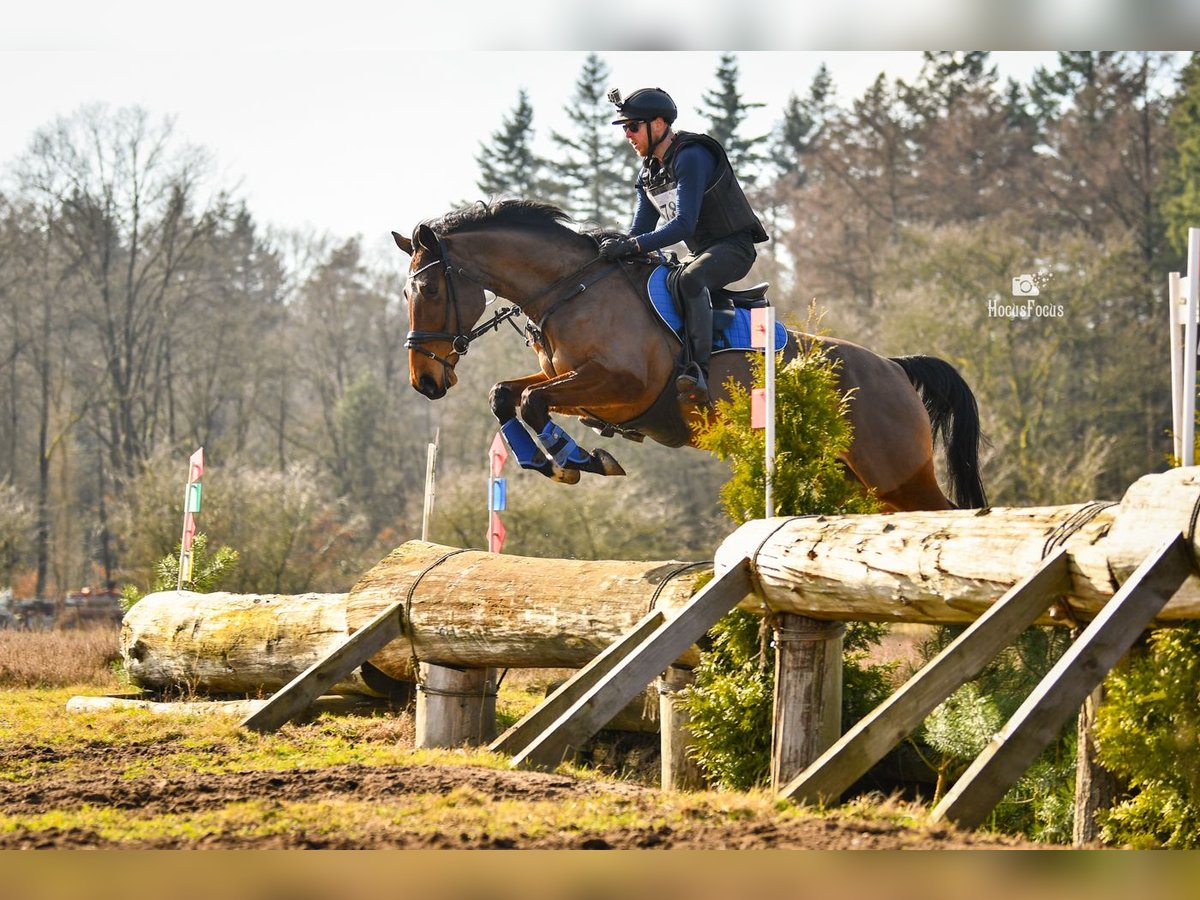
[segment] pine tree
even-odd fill
[[[924,63],[915,89],[918,96],[909,99],[910,105],[922,110],[929,119],[949,109],[959,98],[978,89],[989,89],[996,79],[996,66],[988,64],[990,53],[986,51],[923,51]]]
[[[1188,63],[1180,73],[1177,93],[1173,100],[1168,125],[1172,146],[1164,177],[1161,208],[1171,249],[1181,255],[1186,253],[1189,227],[1200,227],[1200,52],[1193,52]]]
[[[809,160],[822,129],[832,112],[833,82],[827,66],[822,63],[810,86],[807,96],[802,99],[794,93],[790,95],[784,110],[784,115],[772,135],[769,150],[770,160],[785,184],[800,187],[807,183],[810,174]]]
[[[717,87],[705,93],[702,98],[706,106],[697,110],[709,120],[708,133],[722,144],[741,182],[748,186],[755,182],[767,157],[763,149],[768,135],[760,135],[750,138],[743,137],[740,132],[749,110],[766,106],[760,102],[749,102],[743,96],[738,85],[739,73],[736,54],[723,53],[716,72]]]
[[[544,162],[534,152],[532,142],[534,131],[532,125],[534,113],[526,88],[518,91],[518,100],[510,114],[503,119],[501,128],[492,134],[490,143],[484,142],[476,158],[481,173],[476,186],[490,197],[508,196],[528,198],[541,196],[544,192],[543,170]]]
[[[547,164],[554,175],[554,199],[580,219],[605,228],[618,229],[627,222],[632,206],[632,183],[636,158],[614,134],[611,124],[613,110],[606,98],[611,69],[596,53],[589,53],[576,82],[574,96],[565,108],[572,124],[571,133],[552,132],[551,138],[561,154]]]

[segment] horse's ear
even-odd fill
[[[391,233],[397,246],[407,255],[412,256],[414,252],[414,248],[411,240],[394,231]]]
[[[437,252],[439,249],[439,241],[433,230],[426,224],[420,224],[416,230],[415,235],[415,243],[422,248],[432,252]]]

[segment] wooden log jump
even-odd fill
[[[182,591],[164,591],[147,595],[130,609],[122,621],[120,645],[126,671],[133,685],[152,691],[189,694],[253,696],[278,690],[347,639],[346,594],[320,593],[289,595],[212,593],[205,594]],[[333,693],[378,695],[357,671],[336,684]]]
[[[580,668],[629,630],[652,609],[671,615],[690,600],[698,576],[711,570],[707,564],[667,561],[638,562],[549,559],[503,555],[412,541],[399,547],[367,573],[348,593],[347,620],[352,631],[394,602],[405,603],[406,633],[371,658],[371,663],[392,678],[411,678],[411,659],[438,665],[465,668]],[[695,650],[688,650],[682,661],[692,666],[699,659]]]
[[[463,669],[582,667],[654,608],[670,615],[691,597],[696,579],[712,567],[677,561],[650,562],[557,560],[500,555],[415,541],[402,545],[368,572],[348,594],[246,595],[168,591],[148,595],[128,612],[122,626],[121,649],[131,681],[141,688],[215,694],[256,694],[279,690],[393,605],[400,603],[401,633],[371,657],[366,675],[358,669],[329,689],[335,693],[380,693],[378,684],[414,680],[412,661]],[[679,662],[694,666],[699,654],[694,649],[686,651]]]
[[[774,518],[749,522],[727,538],[715,555],[717,571],[749,555],[763,604],[772,612],[802,615],[818,619],[951,624],[972,622],[1060,546],[1068,552],[1069,574],[1061,599],[1036,621],[1062,625],[1094,619],[1119,588],[1162,541],[1183,533],[1194,554],[1200,554],[1197,520],[1200,509],[1200,467],[1144,476],[1132,485],[1119,503],[1086,503],[1052,507],[896,513],[887,515]],[[1200,619],[1200,580],[1193,573],[1158,614],[1157,623]]]
[[[369,671],[395,681],[412,680],[411,660],[462,668],[582,667],[655,608],[669,615],[686,604],[705,566],[674,561],[631,562],[541,559],[461,550],[413,540],[394,550],[345,594],[268,595],[198,594],[171,591],[148,595],[124,618],[121,649],[133,684],[150,689],[185,689],[214,694],[253,694],[277,690],[392,604],[402,603],[403,632],[371,657]],[[751,558],[754,589],[739,605],[748,610],[837,621],[862,620],[953,624],[972,622],[1060,546],[1067,551],[1069,572],[1062,599],[1037,621],[1064,624],[1093,618],[1154,546],[1173,533],[1183,533],[1196,549],[1196,512],[1200,507],[1200,468],[1146,476],[1131,486],[1120,503],[862,516],[781,518],[749,522],[729,536],[715,555],[718,572],[735,560]],[[1200,618],[1200,581],[1193,574],[1157,616],[1163,622]],[[356,671],[337,689],[377,694]],[[692,666],[697,656],[690,650],[680,662]]]

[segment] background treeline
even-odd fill
[[[460,367],[461,383],[447,399],[431,405],[407,386],[402,256],[370,257],[359,239],[273,232],[213,176],[205,151],[178,140],[171,122],[140,109],[93,107],[50,123],[33,135],[27,152],[0,169],[0,582],[20,596],[52,596],[84,584],[149,583],[152,564],[177,544],[187,456],[203,444],[208,459],[201,529],[242,553],[231,590],[345,589],[396,543],[419,536],[427,442],[440,432],[438,496],[431,538],[456,545],[483,545],[487,445],[496,427],[485,402],[490,383],[531,367],[531,353],[509,328],[480,341]],[[937,52],[912,83],[881,77],[860,97],[841,105],[827,70],[795,89],[770,134],[747,134],[747,113],[761,104],[741,94],[736,55],[722,57],[701,109],[681,109],[679,126],[721,138],[775,240],[764,247],[750,280],[770,280],[782,317],[802,326],[811,300],[826,311],[823,328],[889,354],[930,353],[957,365],[977,392],[990,445],[983,470],[993,503],[1014,506],[1117,496],[1138,474],[1167,465],[1170,420],[1165,273],[1182,268],[1188,225],[1200,225],[1200,56],[1143,52],[1067,52],[1024,84],[999,79],[987,53]],[[706,557],[731,526],[715,501],[726,468],[704,454],[622,443],[613,449],[632,475],[565,488],[510,470],[507,551],[550,556]],[[536,113],[523,91],[478,151],[480,197],[515,195],[554,200],[584,224],[628,227],[635,159],[610,124],[612,75],[602,57],[593,53],[563,103],[571,126],[538,144]],[[1038,301],[1063,315],[1018,319],[990,316],[988,302],[1012,304],[1011,279],[1027,271],[1050,276]]]

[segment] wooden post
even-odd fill
[[[694,672],[687,668],[670,666],[658,681],[661,761],[661,789],[668,791],[682,791],[701,790],[707,785],[698,764],[689,756],[690,738],[689,723],[691,714],[676,701],[678,692],[690,686],[695,680]]]
[[[842,660],[842,640],[845,628],[842,623],[822,621],[791,614],[779,614],[775,618],[776,665],[771,769],[772,789],[777,791],[810,765],[839,738],[841,730]]]
[[[416,748],[485,745],[495,737],[496,675],[494,669],[458,669],[421,663],[422,678],[418,690],[416,709]]]
[[[1099,828],[1095,818],[1098,811],[1111,808],[1117,795],[1117,782],[1115,776],[1101,766],[1096,758],[1096,748],[1093,729],[1097,711],[1103,699],[1104,689],[1102,684],[1086,698],[1080,708],[1077,725],[1077,758],[1073,832],[1073,846],[1081,847],[1091,844],[1099,838]]]

